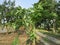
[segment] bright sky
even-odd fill
[[[33,4],[39,1],[40,0],[15,0],[15,1],[16,6],[21,6],[23,8],[27,8],[32,7],[32,3]],[[0,5],[1,3],[5,0],[0,0]],[[11,1],[12,1],[13,0],[11,0]]]
[[[37,2],[39,1],[37,0],[16,0],[16,6],[20,5],[21,7],[26,8],[32,7],[32,3],[33,4]]]
[[[23,8],[27,8],[32,7],[32,3],[33,4],[39,1],[40,0],[15,0],[15,3],[17,7],[18,5],[22,7]],[[0,5],[3,1],[5,0],[0,0]]]

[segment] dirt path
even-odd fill
[[[2,34],[0,34],[0,45],[11,45],[12,42],[17,34],[16,33],[12,34],[14,33],[8,35]]]
[[[21,45],[26,45],[26,42],[28,38],[26,34],[21,35],[19,36],[20,44]]]

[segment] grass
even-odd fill
[[[51,45],[57,45],[57,44],[53,42],[46,38],[44,38],[42,39]]]
[[[52,31],[40,30],[38,30],[44,34],[46,34],[53,37],[60,39],[60,34],[59,34],[54,33],[56,34],[52,33]]]
[[[19,45],[19,41],[18,36],[16,36],[12,43],[12,45]]]
[[[38,29],[36,30],[42,33],[50,36],[55,37],[60,39],[60,34],[53,34],[52,31],[49,31],[41,29],[40,30]],[[51,45],[58,45],[47,38],[43,38],[44,41]]]

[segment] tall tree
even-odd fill
[[[44,20],[49,19],[47,20],[56,19],[57,18],[56,9],[55,11],[56,2],[53,0],[39,0],[39,2],[34,4],[34,10],[35,8],[34,12],[35,10],[35,16],[38,16],[34,19],[36,19],[40,22],[42,20],[45,22]],[[55,32],[55,27],[57,26],[53,26],[54,30],[52,31]],[[53,25],[55,25],[54,22]],[[40,19],[37,19],[38,18]]]

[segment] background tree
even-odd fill
[[[1,10],[0,8],[0,14],[1,12],[0,17],[1,17],[0,20],[1,22],[0,23],[4,25],[3,26],[2,30],[5,26],[7,30],[7,31],[8,33],[8,29],[7,29],[8,25],[11,25],[11,23],[10,23],[13,19],[13,14],[14,16],[13,10],[14,12],[15,1],[11,2],[11,0],[7,0],[9,1],[5,0],[0,6]]]
[[[57,1],[56,10],[56,11],[58,15],[58,28],[59,26],[60,21],[59,23],[60,17],[60,0],[58,3]]]
[[[56,7],[56,2],[53,0],[39,0],[39,2],[34,4],[34,9],[35,13],[34,13],[36,17],[35,19],[39,20],[37,21],[39,22],[43,21],[45,23],[44,26],[46,23],[46,19],[48,19],[48,21],[55,19],[55,21],[58,15],[56,14],[55,5]],[[56,27],[54,22],[53,24],[53,28],[54,28],[53,32],[55,32],[56,28],[55,30]],[[50,25],[46,25],[45,29],[46,27],[48,30],[49,26]]]

